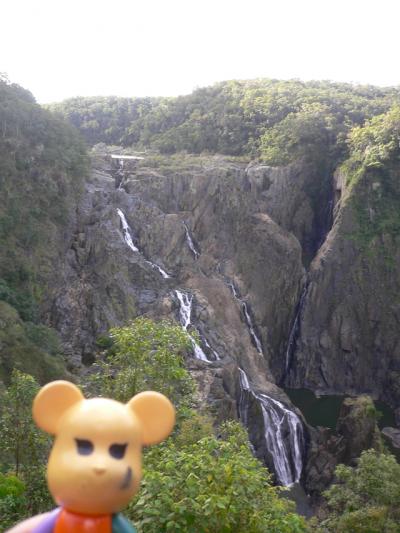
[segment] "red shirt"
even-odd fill
[[[82,515],[70,512],[65,509],[62,509],[55,524],[54,533],[68,533],[72,532],[77,533],[112,533],[112,514],[91,516],[89,515]]]

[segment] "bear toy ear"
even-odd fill
[[[58,423],[63,414],[74,404],[85,399],[80,390],[73,384],[69,382],[60,380],[49,383],[42,388],[34,399],[33,406],[33,417],[37,425],[46,432],[52,434],[56,434]]]
[[[142,426],[142,436],[144,445],[150,445],[159,443],[167,437],[172,431],[175,421],[175,410],[171,402],[163,395],[159,393],[151,391],[146,391],[136,395],[128,402],[128,406],[140,421]]]

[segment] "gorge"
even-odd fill
[[[283,213],[278,201],[296,206],[300,195],[303,206],[298,211],[311,209],[303,195],[308,180],[307,169],[298,163],[283,170],[260,165],[238,163],[220,156],[187,157],[182,169],[164,172],[152,167],[150,156],[139,163],[124,161],[122,186],[117,185],[120,167],[101,146],[93,151],[94,168],[77,221],[80,245],[74,253],[82,263],[72,260],[66,273],[72,297],[66,301],[64,289],[55,295],[57,327],[75,355],[69,360],[89,362],[86,353],[93,352],[95,339],[115,323],[123,323],[128,309],[157,319],[169,317],[178,321],[192,336],[195,375],[206,374],[199,381],[206,401],[217,405],[222,416],[238,416],[248,428],[254,453],[267,464],[279,483],[288,485],[301,479],[305,486],[320,483],[315,473],[307,480],[307,470],[302,472],[312,440],[318,439],[277,383],[286,387],[307,387],[320,393],[338,393],[359,394],[373,391],[357,384],[350,389],[330,385],[320,368],[315,368],[320,380],[317,386],[296,375],[302,364],[298,358],[299,348],[308,332],[303,315],[315,304],[309,300],[315,290],[313,280],[315,265],[323,265],[324,243],[306,272],[303,250],[293,233],[272,219],[273,211]],[[330,216],[328,206],[337,190],[331,181],[331,196],[323,197],[326,201],[323,210]],[[302,238],[310,249],[316,245],[304,228]],[[94,299],[102,302],[91,306],[85,303],[78,312],[75,301],[88,302]],[[287,217],[287,224],[305,225],[306,220]],[[336,204],[335,224],[340,222],[341,206]],[[86,274],[86,284],[82,285],[82,265]],[[331,457],[331,471],[337,460]],[[332,238],[327,225],[327,240]],[[335,376],[342,370],[338,364]],[[279,195],[273,190],[279,186]]]
[[[173,102],[153,102],[147,116],[137,112],[137,101],[121,102],[129,128],[124,131],[106,107],[103,116],[97,101],[98,127],[92,121],[93,101],[69,101],[49,111],[35,111],[43,132],[64,123],[60,113],[82,132],[88,144],[87,153],[72,126],[69,135],[60,133],[57,141],[30,137],[31,117],[1,140],[2,197],[0,205],[2,250],[12,250],[12,254],[0,253],[0,321],[7,336],[0,344],[2,378],[6,384],[12,368],[25,368],[42,382],[59,375],[63,364],[70,375],[90,373],[91,365],[104,357],[101,341],[111,328],[141,316],[178,323],[190,336],[192,348],[184,360],[196,382],[198,403],[211,409],[217,423],[238,418],[247,429],[253,454],[269,468],[277,485],[301,484],[315,505],[332,481],[337,463],[352,464],[364,449],[378,447],[381,438],[371,397],[395,410],[389,424],[399,424],[400,394],[400,258],[399,113],[397,91],[334,86],[267,81],[263,84],[234,82]],[[319,396],[340,395],[345,396],[333,423],[319,419],[314,426],[295,404],[291,391],[305,389]],[[56,359],[38,338],[38,331],[58,333],[63,357]],[[29,342],[36,343],[31,362],[19,335],[30,330]],[[1,108],[2,131],[9,132],[8,105]],[[26,95],[23,106],[36,106]],[[242,101],[235,100],[242,89]]]

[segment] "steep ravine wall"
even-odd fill
[[[309,284],[306,298],[302,309],[293,366],[285,382],[290,386],[310,388],[315,391],[355,394],[367,393],[388,403],[395,408],[400,405],[400,341],[398,332],[400,323],[400,257],[399,236],[377,234],[366,249],[360,237],[360,223],[355,199],[361,194],[368,195],[373,194],[378,185],[379,181],[370,182],[365,179],[352,190],[344,194],[333,227],[310,267],[308,276]],[[370,217],[378,217],[379,213],[370,212]],[[345,182],[346,176],[342,176],[340,181]]]
[[[95,339],[112,325],[125,323],[130,319],[144,314],[158,319],[164,317],[180,319],[181,305],[176,291],[183,291],[192,299],[191,322],[201,336],[201,347],[207,356],[216,351],[220,360],[209,363],[193,359],[188,363],[199,384],[201,397],[211,405],[218,419],[240,415],[239,409],[241,394],[239,368],[245,370],[257,395],[264,394],[285,406],[291,405],[285,393],[276,386],[269,366],[279,350],[284,351],[293,308],[301,292],[304,278],[301,247],[296,237],[277,224],[269,215],[263,192],[270,182],[260,188],[247,167],[218,157],[209,158],[200,165],[165,175],[150,168],[125,165],[123,186],[116,188],[117,170],[108,156],[97,156],[86,193],[77,211],[77,221],[63,268],[57,272],[57,283],[51,284],[47,318],[61,333],[71,366],[92,362],[96,356]],[[273,462],[264,442],[265,412],[255,406],[252,412],[251,440],[259,444],[256,453],[273,467]],[[129,228],[133,246],[127,242],[124,225]],[[286,429],[284,438],[288,440],[287,449],[290,454],[290,430]],[[193,253],[188,235],[193,239],[198,253]]]
[[[83,354],[89,354],[95,337],[110,326],[142,313],[176,315],[176,302],[169,296],[174,288],[186,288],[195,294],[194,312],[198,314],[198,321],[215,337],[216,349],[235,359],[240,358],[268,375],[268,363],[276,353],[284,350],[293,307],[301,292],[304,274],[301,258],[301,248],[296,238],[274,222],[268,213],[267,206],[259,189],[251,184],[245,165],[237,165],[219,158],[212,158],[199,169],[164,176],[146,168],[127,176],[126,186],[116,191],[111,161],[98,158],[85,197],[78,210],[77,223],[63,269],[57,273],[58,285],[52,288],[52,306],[48,317],[61,332],[73,359],[77,362]],[[260,357],[252,343],[242,311],[229,286],[229,281],[234,283],[243,300],[247,302],[263,346],[264,358]],[[117,207],[124,212],[142,253],[136,255],[129,252],[123,239]],[[201,252],[199,258],[195,259],[188,245],[184,222],[188,226]],[[171,274],[171,279],[165,280],[145,262],[145,258],[154,261]],[[257,371],[253,379],[258,379],[261,374]]]
[[[193,359],[187,362],[199,385],[199,397],[211,405],[218,419],[240,415],[240,404],[243,393],[240,383],[239,368],[245,371],[255,392],[250,407],[250,436],[257,455],[273,467],[270,453],[265,449],[264,416],[261,404],[254,399],[260,393],[291,407],[287,395],[274,383],[284,381],[285,385],[322,391],[371,392],[382,397],[383,385],[397,369],[391,358],[381,371],[378,354],[386,353],[389,338],[394,339],[395,306],[391,305],[387,327],[382,328],[385,307],[393,273],[382,281],[379,274],[386,272],[383,258],[370,259],[361,254],[351,236],[354,224],[350,203],[340,198],[343,179],[337,176],[335,181],[315,189],[322,191],[319,203],[308,194],[319,174],[304,162],[277,169],[260,165],[248,165],[220,157],[185,158],[173,168],[131,163],[124,164],[124,179],[120,187],[119,169],[106,153],[93,158],[93,171],[71,232],[65,261],[49,283],[49,297],[45,310],[48,321],[61,332],[71,366],[92,362],[96,356],[95,339],[110,327],[143,314],[156,318],[168,317],[180,320],[180,304],[176,291],[183,291],[192,297],[191,322],[202,337],[202,348],[207,356],[215,351],[221,360],[209,363]],[[324,472],[314,473],[321,447],[327,447],[333,473],[335,443],[321,434],[305,431],[306,455],[314,457],[306,471],[306,485],[323,487]],[[289,337],[300,300],[301,306],[289,373],[285,373]],[[328,226],[334,201],[336,200],[334,225],[305,273],[310,260]],[[134,252],[127,244],[118,208],[123,213],[139,252]],[[380,341],[382,350],[371,349]],[[197,250],[194,254],[188,234]],[[159,268],[168,274],[168,278],[160,274]],[[373,376],[379,378],[373,387]],[[255,334],[260,344],[254,342]]]

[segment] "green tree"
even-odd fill
[[[307,531],[304,519],[292,512],[292,504],[284,498],[279,497],[279,489],[272,486],[269,474],[259,461],[252,456],[246,434],[241,425],[235,422],[230,422],[221,427],[219,438],[209,434],[194,443],[188,436],[186,444],[181,444],[187,439],[181,434],[179,445],[176,439],[170,439],[164,444],[146,453],[144,465],[144,477],[138,499],[131,504],[128,510],[129,515],[141,533],[165,532],[204,533],[218,532],[259,533],[271,532],[280,533],[298,533]]]
[[[94,393],[104,396],[108,396],[124,402],[128,401],[132,396],[144,390],[155,390],[164,394],[178,407],[190,400],[194,387],[193,379],[185,368],[183,356],[191,348],[191,341],[187,334],[180,326],[167,321],[156,322],[147,318],[141,317],[132,321],[128,326],[110,329],[110,337],[113,342],[105,361],[96,364],[97,370],[91,378],[91,383]]]
[[[310,147],[316,153],[328,136],[330,150],[334,145],[340,154],[346,151],[345,137],[352,126],[361,124],[367,119],[387,111],[392,103],[399,100],[399,90],[328,82],[302,82],[297,80],[283,81],[267,79],[246,80],[234,80],[218,83],[210,87],[196,89],[192,94],[173,98],[127,98],[105,97],[73,98],[52,107],[71,121],[82,133],[90,144],[102,142],[134,147],[139,149],[148,148],[169,154],[185,151],[192,153],[210,152],[231,155],[263,155],[276,161],[280,158],[279,148],[272,152],[268,150],[269,131],[273,129],[272,138],[282,151],[287,153],[286,139],[294,146],[295,150],[292,154],[285,153],[285,160],[296,157],[298,150],[303,154]]]
[[[0,526],[4,529],[8,528],[27,516],[27,509],[28,507],[25,492],[26,488],[24,483],[20,479],[13,475],[5,475],[0,472]]]
[[[284,165],[301,157],[316,158],[320,158],[322,154],[328,155],[330,147],[335,145],[336,141],[335,128],[335,119],[328,107],[317,103],[312,104],[304,104],[298,112],[288,114],[285,118],[276,125],[268,130],[260,139],[261,156],[263,160],[272,165]]]
[[[46,442],[42,433],[36,427],[32,418],[32,402],[39,389],[39,385],[35,381],[33,377],[17,370],[13,370],[10,385],[2,395],[2,399],[0,425],[0,430],[2,437],[0,443],[0,450],[4,459],[11,465],[17,476],[21,474],[21,470],[36,462],[42,452]]]
[[[366,168],[376,167],[374,168],[382,167],[384,163],[394,156],[398,156],[400,151],[400,106],[395,104],[387,113],[379,115],[366,122],[365,125],[356,127],[352,129],[349,135],[349,143],[351,150],[351,157],[353,163],[357,162]]]
[[[345,533],[398,533],[400,529],[400,467],[394,456],[382,454],[372,450],[362,452],[357,467],[353,468],[342,465],[337,466],[335,473],[338,481],[325,494],[331,512],[328,518],[321,523],[318,531],[324,532]]]
[[[376,244],[376,237],[389,235],[394,238],[398,236],[400,229],[400,185],[398,169],[398,165],[400,154],[400,107],[396,104],[386,113],[375,117],[368,121],[361,127],[354,128],[350,133],[349,137],[350,157],[342,164],[342,172],[347,178],[348,189],[352,192],[350,199],[353,205],[358,225],[352,235],[363,248],[372,250]],[[388,257],[388,262],[394,260]]]
[[[32,418],[32,406],[33,400],[39,390],[39,386],[31,375],[15,370],[12,373],[10,386],[2,393],[1,400],[0,423],[0,461],[5,469],[15,474],[26,486],[26,499],[27,505],[26,514],[33,514],[48,509],[53,504],[47,489],[47,484],[45,480],[45,464],[50,448],[50,440],[43,432],[36,427]]]

